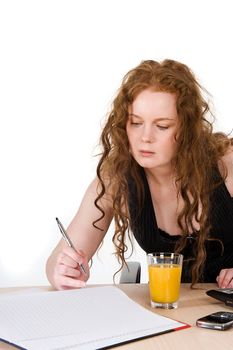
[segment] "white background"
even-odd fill
[[[95,173],[98,138],[105,115],[125,73],[145,59],[160,60],[170,58],[183,62],[190,66],[199,80],[212,95],[217,119],[216,128],[230,133],[232,126],[232,87],[233,69],[232,36],[233,32],[231,2],[226,0],[218,1],[132,0],[38,1],[0,1],[0,150],[1,154],[0,213],[0,286],[37,285],[47,284],[45,273],[45,262],[52,249],[61,237],[55,221],[57,215],[66,227],[77,210],[85,189]],[[111,242],[112,227],[108,233],[103,247],[94,261],[90,283],[111,283],[113,274],[117,267]],[[143,263],[143,280],[147,280],[145,256],[136,245],[136,258]]]

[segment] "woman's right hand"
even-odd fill
[[[66,246],[57,255],[55,264],[52,278],[53,280],[53,285],[56,289],[61,290],[70,289],[81,288],[85,286],[85,281],[87,281],[89,277],[89,269],[87,257],[82,250],[76,251],[72,247]],[[86,273],[84,273],[80,267],[80,263],[83,265]]]

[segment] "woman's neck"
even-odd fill
[[[149,169],[145,168],[145,173],[148,180],[148,181],[152,182],[151,181],[155,184],[159,186],[166,186],[170,184],[174,184],[175,182],[175,175],[171,168],[170,167],[168,168],[159,169],[153,170],[155,169]]]

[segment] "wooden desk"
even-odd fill
[[[233,309],[216,300],[209,297],[204,292],[209,289],[216,288],[216,284],[201,284],[197,285],[200,289],[191,290],[189,284],[182,284],[179,305],[178,309],[170,310],[152,309],[150,306],[149,299],[148,284],[123,284],[117,286],[121,289],[131,298],[143,306],[161,315],[181,321],[189,324],[193,327],[186,329],[158,336],[116,347],[113,349],[130,350],[172,350],[205,350],[209,349],[213,350],[226,349],[233,349],[233,328],[226,331],[220,331],[197,328],[195,325],[197,318],[204,316],[212,312],[221,311],[233,311]],[[0,350],[12,350],[16,348],[0,342]],[[0,292],[11,292],[21,290],[18,288],[10,288],[6,289],[0,289]],[[39,290],[51,290],[51,287],[40,287]]]
[[[120,287],[130,297],[143,306],[161,315],[187,323],[193,327],[182,330],[147,339],[143,341],[127,344],[123,347],[117,347],[114,349],[131,350],[187,350],[206,350],[233,349],[233,328],[226,331],[222,331],[210,330],[196,327],[196,320],[201,317],[213,312],[220,311],[233,311],[233,308],[227,307],[221,302],[207,296],[205,291],[209,289],[217,288],[217,284],[202,284],[196,285],[202,289],[190,289],[190,284],[182,284],[178,309],[169,310],[153,309],[150,308],[148,291],[148,285],[139,284],[137,285],[121,285]]]

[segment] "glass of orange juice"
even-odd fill
[[[174,253],[159,252],[161,253],[151,253],[147,255],[149,278],[149,286],[150,294],[151,306],[155,308],[173,309],[178,307],[178,303],[180,287],[181,276],[183,259],[183,255]]]

